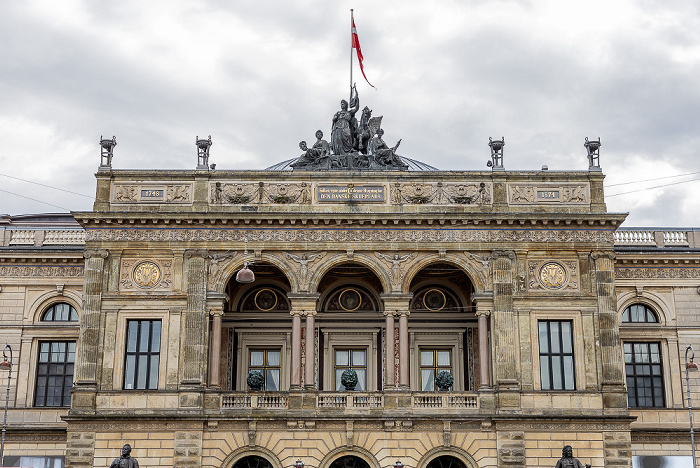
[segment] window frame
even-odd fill
[[[632,409],[657,409],[666,407],[666,400],[663,345],[661,341],[655,341],[637,340],[633,341],[629,340],[623,340],[623,355],[625,370],[625,381],[627,389],[628,399],[628,407]],[[634,359],[637,354],[634,349],[634,345],[656,345],[657,349],[658,360],[656,363],[652,361],[652,354],[650,349],[648,348],[646,353],[651,367],[649,376],[652,378],[651,395],[652,405],[639,405],[638,384],[630,388],[629,381],[631,377],[636,380],[639,378],[644,378],[644,374],[637,375],[636,373],[632,375],[628,374],[628,366],[634,367],[646,365],[645,363],[636,363]],[[660,387],[661,395],[654,395],[655,386],[652,381],[657,377]],[[626,358],[628,354],[626,350],[627,344],[632,347],[631,355],[633,360],[629,363]],[[635,391],[635,405],[630,404],[631,393],[633,388]],[[653,369],[654,365],[658,365],[659,369],[658,374],[654,374]],[[661,400],[660,405],[655,404],[658,397]]]
[[[573,319],[551,318],[536,320],[537,340],[537,356],[540,390],[547,391],[576,391],[577,387],[576,362],[576,353],[574,323]],[[570,353],[564,350],[564,342],[561,324],[569,323],[570,339]],[[553,335],[552,331],[551,324],[559,324],[559,351],[552,350],[552,339]],[[554,388],[554,379],[555,371],[553,363],[556,357],[560,357],[559,369],[556,373],[560,373],[562,388]],[[543,352],[543,348],[540,336],[540,324],[547,324],[547,350]],[[548,360],[549,378],[548,384],[549,388],[545,388],[544,371],[541,364],[543,357]],[[565,358],[570,357],[572,369],[571,370],[571,388],[567,388],[567,379]]]
[[[438,391],[436,379],[439,372],[447,370],[454,377],[453,369],[454,365],[454,360],[452,350],[449,348],[443,348],[439,347],[433,348],[420,347],[418,354],[418,369],[419,391],[425,392],[426,391]],[[433,370],[433,390],[427,390],[423,388],[423,378],[422,371],[425,369]],[[440,366],[438,363],[438,352],[447,352],[449,356],[449,366]],[[422,361],[423,353],[432,352],[433,364],[431,365],[424,365]],[[453,384],[450,388],[454,387],[454,382]]]
[[[250,351],[262,349],[279,349],[280,353],[280,387],[279,391],[287,391],[290,386],[290,365],[291,333],[289,329],[271,328],[258,328],[254,329],[242,331],[234,329],[234,333],[237,333],[236,362],[235,388],[231,391],[245,391],[250,390],[246,381],[250,368]]]
[[[128,391],[135,390],[145,391],[148,390],[159,390],[159,386],[162,339],[162,320],[158,319],[147,318],[145,319],[131,319],[126,321],[126,340],[124,346],[124,369],[122,383],[122,390]],[[138,387],[138,378],[142,356],[146,356],[145,387],[141,388]],[[134,356],[134,368],[133,373],[134,387],[127,389],[127,381],[129,368],[128,359],[130,356]],[[147,349],[146,351],[141,350],[140,346],[142,342],[143,324],[147,322],[150,323],[148,330],[149,335]],[[138,324],[136,328],[137,335],[135,338],[136,348],[133,352],[129,350],[129,342],[131,328],[130,323]],[[152,357],[158,356],[155,372],[155,388],[151,387],[153,369],[152,368]],[[154,331],[156,322],[158,325],[158,343],[157,350],[153,350]]]
[[[268,347],[264,348],[252,347],[248,349],[248,372],[246,373],[246,377],[253,370],[258,370],[262,372],[263,378],[263,391],[281,391],[283,375],[282,356],[282,351],[280,347]],[[267,390],[267,371],[277,369],[279,373],[278,380],[278,388],[275,390]],[[269,352],[275,352],[279,353],[279,363],[275,366],[267,364],[268,360],[267,358]],[[259,366],[252,364],[252,356],[254,352],[259,352],[263,351],[263,364]]]
[[[652,307],[646,303],[637,301],[629,304],[624,307],[620,316],[620,323],[626,326],[628,325],[645,326],[643,325],[652,326],[661,326],[659,313]],[[631,321],[631,311],[633,307],[643,307],[645,311],[645,321]],[[649,315],[650,315],[656,320],[652,321],[647,320]],[[628,320],[625,320],[625,314],[628,314]]]
[[[464,335],[469,327],[458,327],[460,328],[431,329],[428,331],[413,331],[409,333],[411,359],[410,360],[410,378],[411,388],[415,391],[422,391],[420,372],[420,351],[423,349],[439,349],[451,351],[453,383],[451,389],[455,392],[460,392],[465,391],[465,382],[468,378],[464,375],[466,354],[464,347]],[[479,357],[476,353],[473,358],[478,361]]]
[[[76,350],[77,342],[74,340],[39,340],[37,344],[37,350],[35,378],[33,384],[32,407],[39,408],[66,408],[71,406],[71,389],[73,385],[75,374]],[[46,404],[48,396],[49,380],[52,377],[62,377],[64,383],[60,386],[61,390],[61,405],[52,405]],[[67,374],[65,371],[61,374],[53,374],[48,370],[46,375],[40,375],[40,369],[42,364],[46,364],[49,370],[50,370],[52,364],[72,365],[73,369],[70,378],[70,385],[66,392],[66,380]],[[62,352],[66,358],[71,354],[70,345],[73,345],[72,356],[73,354],[73,361],[52,361],[51,359],[54,353],[52,350],[53,344],[67,344],[66,349]],[[43,394],[44,404],[38,404],[39,386],[39,382],[42,377],[46,377],[47,381],[43,386],[44,390]],[[43,362],[40,361],[42,353],[41,349],[44,344],[48,345],[49,361]]]
[[[323,344],[323,353],[326,358],[323,363],[323,391],[337,392],[335,385],[335,350],[345,349],[366,350],[365,358],[366,362],[366,389],[362,392],[373,392],[378,391],[377,372],[378,351],[377,346],[377,337],[380,332],[379,328],[356,329],[336,328],[322,328],[321,331],[324,337]]]
[[[361,347],[358,348],[354,347],[335,347],[332,356],[333,364],[333,379],[334,383],[340,382],[337,376],[340,369],[345,370],[349,369],[358,370],[364,370],[364,377],[365,389],[356,388],[357,391],[367,391],[368,367],[367,352],[367,348]],[[337,354],[340,352],[348,352],[348,365],[339,365],[337,362]],[[356,352],[360,352],[364,355],[363,359],[365,363],[362,365],[358,364],[354,364],[354,357]],[[336,384],[334,391],[342,392],[348,390],[343,387],[342,389],[338,389]],[[358,378],[358,385],[360,381]]]

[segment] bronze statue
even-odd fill
[[[380,128],[375,136],[370,143],[370,149],[377,163],[383,166],[392,167],[402,170],[406,170],[408,167],[396,153],[396,150],[402,141],[400,139],[394,147],[388,147],[382,138],[384,131]]]
[[[114,460],[110,466],[110,468],[139,468],[139,465],[136,459],[131,457],[130,454],[132,449],[129,444],[125,444],[122,449],[122,455],[118,458]]]
[[[571,445],[565,445],[562,450],[562,457],[557,463],[555,468],[584,468],[584,466],[579,460],[573,457],[573,451]],[[585,468],[591,468],[591,464],[586,464]]]
[[[311,168],[319,165],[323,160],[323,159],[328,157],[330,153],[330,148],[328,142],[322,139],[323,135],[323,131],[319,130],[316,133],[317,142],[310,148],[308,148],[306,141],[301,141],[299,144],[300,149],[304,152],[297,160],[290,165],[291,167],[300,169]]]
[[[334,115],[332,123],[331,142],[331,147],[334,154],[339,155],[348,154],[352,152],[354,148],[354,141],[356,121],[354,116],[359,107],[359,98],[356,90],[353,86],[354,95],[351,99],[352,106],[348,109],[348,102],[344,100],[341,101],[341,110]]]

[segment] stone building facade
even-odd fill
[[[11,464],[82,467],[108,466],[127,442],[142,467],[289,468],[298,461],[308,468],[387,468],[399,462],[409,468],[553,467],[568,443],[582,462],[605,467],[631,467],[633,455],[689,455],[688,413],[685,399],[685,350],[699,335],[700,231],[619,228],[626,215],[606,212],[602,172],[444,172],[124,171],[103,167],[98,173],[94,210],[67,217],[7,217],[0,220],[0,303],[3,332],[14,353],[10,411],[5,454]],[[247,266],[255,277],[251,283],[238,282],[236,275]],[[259,371],[263,388],[254,391],[247,381]],[[343,373],[357,376],[356,388],[348,389]],[[445,370],[454,382],[440,390]],[[698,381],[690,379],[694,402]]]

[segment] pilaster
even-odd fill
[[[206,259],[208,254],[207,250],[187,250],[185,254],[187,273],[187,308],[183,316],[184,323],[182,347],[181,374],[181,385],[200,387],[205,383],[206,358],[206,340],[208,324],[206,306]]]

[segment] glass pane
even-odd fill
[[[549,353],[549,343],[547,326],[547,322],[539,322],[538,327],[539,325],[539,333],[540,353]]]
[[[435,388],[434,378],[435,376],[435,371],[432,369],[421,369],[421,387],[422,391],[433,391]]]
[[[155,354],[150,356],[150,363],[149,376],[148,389],[158,389],[159,361],[159,355]]]
[[[152,321],[152,337],[150,349],[151,352],[160,352],[161,325],[161,321]]]
[[[139,355],[137,363],[138,373],[136,381],[136,389],[145,389],[147,380],[146,381],[147,374],[148,356],[144,355]]]
[[[138,325],[138,321],[129,321],[128,324],[127,350],[127,352],[136,352],[136,345]]]
[[[268,351],[267,354],[267,360],[268,360],[267,364],[270,366],[279,366],[280,364],[281,351]]]
[[[75,362],[75,358],[76,344],[75,342],[71,342],[69,343],[68,344],[68,355],[66,361],[69,362]]]
[[[574,390],[574,365],[572,356],[564,356],[564,389],[569,390]]]
[[[345,369],[336,369],[336,391],[341,391],[346,389],[344,387],[341,383],[341,379],[342,373]]]
[[[561,322],[562,331],[561,329],[562,339],[562,353],[573,353],[572,342],[572,337],[571,322]]]
[[[366,390],[366,378],[365,380],[366,373],[365,369],[356,369],[358,380],[355,390],[362,391]]]
[[[356,350],[352,351],[352,365],[355,366],[364,366],[365,364],[365,352],[362,350]]]
[[[279,391],[279,385],[280,369],[268,369],[266,377],[266,391]]]
[[[348,366],[349,364],[349,351],[347,350],[336,350],[336,366]]]
[[[542,390],[551,390],[550,374],[549,359],[545,356],[540,356],[540,364],[541,384]]]
[[[624,323],[630,322],[630,317],[629,308],[628,308],[623,311],[623,312],[621,320]]]
[[[141,321],[140,339],[138,350],[141,352],[148,352],[149,350],[150,329],[151,321]]]
[[[445,367],[450,366],[450,351],[437,351],[437,365]]]
[[[421,351],[421,363],[420,361],[421,366],[433,366],[434,364],[434,353],[431,351]]]
[[[264,351],[260,350],[261,351],[251,351],[250,356],[250,365],[259,367],[263,366],[264,362]]]
[[[560,353],[561,349],[560,342],[561,344],[560,327],[560,322],[549,322],[551,339],[550,341],[551,349],[551,353]]]

